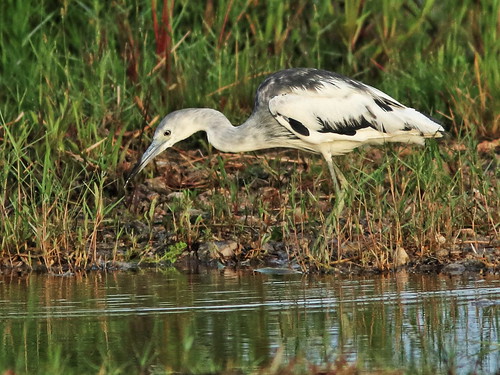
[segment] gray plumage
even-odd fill
[[[379,90],[344,76],[328,71],[306,68],[284,70],[274,73],[264,80],[257,90],[254,109],[248,120],[235,128],[224,115],[218,111],[206,108],[184,109],[170,113],[162,120],[156,130],[151,144],[128,177],[127,183],[157,155],[173,145],[199,131],[205,131],[209,142],[217,149],[227,152],[240,152],[279,147],[294,148],[322,154],[327,162],[337,191],[339,187],[335,175],[344,178],[333,162],[332,156],[345,154],[362,145],[389,142],[397,142],[423,144],[426,138],[440,138],[445,131],[437,121],[411,108],[405,106]]]

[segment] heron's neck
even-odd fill
[[[213,110],[208,111],[203,123],[203,129],[207,134],[208,141],[217,149],[226,152],[241,152],[252,151],[265,148],[274,147],[265,142],[265,134],[259,131],[260,119],[253,116],[240,126],[233,126],[229,120],[220,112]]]

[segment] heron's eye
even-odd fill
[[[171,131],[169,130],[167,130],[164,132],[164,136],[168,136],[167,137],[171,135]]]

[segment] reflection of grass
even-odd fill
[[[134,273],[98,273],[80,274],[75,277],[59,277],[35,274],[25,280],[5,277],[0,284],[0,296],[10,303],[1,305],[0,336],[0,374],[10,367],[17,374],[164,373],[169,370],[181,373],[227,373],[231,369],[242,368],[244,373],[312,373],[301,369],[340,368],[335,363],[339,361],[349,368],[356,357],[358,371],[401,368],[408,374],[427,374],[446,373],[446,369],[488,368],[497,358],[498,314],[494,307],[471,308],[467,297],[456,297],[471,289],[458,278],[400,274],[369,279],[361,278],[339,279],[337,275],[315,277],[292,275],[266,275],[232,271],[191,274],[181,273],[173,267],[156,271],[138,271]],[[488,295],[495,282],[486,280],[473,294],[479,299]],[[347,363],[341,361],[342,353],[349,359]],[[173,308],[180,309],[173,312],[159,310]]]
[[[42,363],[35,369],[28,370],[22,366],[23,361],[21,357],[17,366],[13,367],[4,366],[0,357],[0,369],[4,375],[39,374],[68,375],[75,374],[105,374],[110,375],[128,373],[151,374],[168,374],[179,373],[166,366],[156,365],[157,358],[146,351],[137,359],[137,365],[132,366],[128,363],[119,363],[103,354],[101,365],[91,366],[92,370],[85,370],[72,368],[69,360],[63,357],[60,345],[59,346],[50,351],[47,363]],[[353,375],[361,373],[356,365],[348,363],[344,358],[340,358],[333,363],[321,366],[313,364],[302,358],[297,359],[287,363],[283,362],[283,357],[278,355],[283,351],[279,351],[274,360],[269,366],[257,369],[253,366],[247,369],[243,368],[234,369],[231,362],[225,366],[220,366],[206,360],[202,361],[195,358],[191,358],[191,365],[182,373],[191,374],[219,374],[223,375],[238,374],[264,374],[268,375],[317,374]],[[403,371],[380,370],[373,373],[380,375],[403,375]],[[416,371],[411,374],[431,374],[432,372]],[[363,375],[372,373],[363,371]]]
[[[497,19],[499,2],[425,2],[401,1],[367,2],[290,2],[175,2],[173,10],[160,15],[162,4],[158,4],[156,25],[152,20],[150,2],[145,0],[103,6],[101,2],[51,4],[28,1],[2,3],[0,15],[0,200],[0,256],[4,265],[59,269],[63,267],[82,268],[120,257],[126,247],[161,244],[186,243],[191,250],[206,239],[236,237],[244,249],[256,255],[272,241],[279,241],[303,263],[325,268],[346,258],[358,263],[387,269],[395,246],[403,246],[414,255],[431,254],[441,246],[452,250],[458,240],[486,247],[499,232],[498,156],[482,142],[497,139],[500,129]],[[456,141],[412,152],[397,148],[363,151],[338,159],[351,184],[340,220],[329,214],[331,186],[321,160],[295,152],[239,157],[220,154],[214,164],[211,149],[204,141],[194,142],[209,159],[200,158],[198,153],[183,153],[182,165],[169,165],[167,184],[190,189],[176,212],[161,192],[161,198],[131,199],[132,211],[124,208],[119,198],[123,193],[123,174],[144,149],[151,134],[149,126],[142,137],[143,126],[158,124],[158,117],[176,108],[195,106],[223,109],[235,123],[250,115],[255,87],[267,73],[290,66],[322,67],[359,78],[382,89],[403,102],[443,119]],[[147,238],[127,226],[136,218],[147,223]],[[109,256],[99,251],[102,247],[120,249]],[[189,214],[191,208],[206,212],[206,216]],[[161,238],[154,234],[159,230],[167,231]]]

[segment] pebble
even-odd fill
[[[464,273],[466,269],[466,268],[463,264],[459,262],[455,262],[447,265],[444,267],[443,266],[442,272],[445,273],[452,275],[460,275]]]
[[[201,244],[198,250],[198,255],[200,259],[205,260],[212,260],[222,258],[226,259],[234,257],[240,245],[235,241],[211,241]]]
[[[394,266],[397,268],[406,265],[409,261],[409,256],[403,247],[399,246],[395,249],[394,256]]]
[[[287,268],[264,267],[264,268],[255,269],[254,272],[257,272],[265,274],[276,275],[297,274],[301,274],[302,272],[293,269]]]

